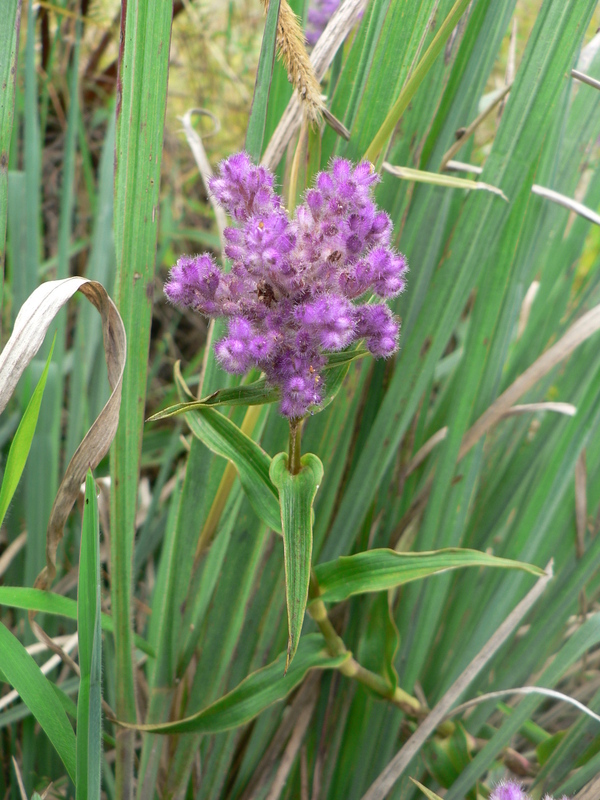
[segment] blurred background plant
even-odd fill
[[[12,24],[0,30],[0,251],[6,254],[0,321],[4,345],[22,305],[40,284],[77,275],[100,282],[115,300],[129,336],[120,421],[111,462],[99,452],[78,502],[58,547],[52,592],[32,588],[45,564],[48,521],[69,460],[117,383],[124,347],[111,342],[105,316],[79,300],[58,314],[45,344],[28,366],[0,420],[3,476],[1,513],[28,459],[0,532],[0,794],[14,798],[48,790],[54,796],[125,798],[414,798],[424,796],[410,778],[449,800],[488,798],[496,781],[516,775],[532,797],[599,794],[600,728],[582,709],[544,694],[495,696],[437,724],[414,752],[403,748],[426,725],[423,721],[535,583],[526,572],[471,567],[408,584],[353,585],[337,558],[385,547],[401,553],[463,547],[544,567],[552,557],[555,576],[501,649],[452,701],[535,684],[559,691],[600,712],[600,481],[599,228],[600,43],[596,0],[371,0],[328,61],[319,42],[312,51],[327,107],[352,134],[347,142],[328,126],[300,132],[288,121],[276,132],[292,94],[285,67],[275,60],[259,0],[175,0],[173,7],[129,0],[122,35],[118,2],[6,2]],[[273,405],[228,406],[145,426],[143,419],[177,402],[186,385],[199,398],[240,383],[219,369],[209,351],[204,318],[166,304],[160,288],[179,255],[209,250],[221,258],[221,224],[206,193],[207,167],[245,146],[268,160],[290,208],[333,155],[373,161],[384,176],[375,198],[393,219],[397,248],[409,257],[409,290],[393,304],[402,321],[401,350],[393,360],[353,362],[334,403],[307,421],[303,447],[321,457],[326,473],[315,502],[314,559],[329,617],[313,606],[294,665],[283,680],[287,628],[282,547],[246,496],[258,479],[237,480],[227,418],[270,455],[286,448],[286,426]],[[377,681],[356,681],[345,654],[325,652],[335,634]],[[169,726],[164,733],[123,731],[111,719]],[[305,27],[309,3],[290,0]],[[326,576],[341,576],[328,601]],[[590,77],[592,85],[570,76],[573,68]],[[252,136],[246,137],[253,95]],[[186,729],[176,721],[195,715]]]

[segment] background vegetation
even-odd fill
[[[307,616],[295,665],[283,679],[287,627],[282,542],[259,516],[224,452],[225,424],[215,411],[144,424],[145,418],[179,400],[174,367],[199,398],[236,383],[211,358],[204,319],[166,305],[161,289],[167,270],[183,252],[220,251],[220,226],[206,192],[206,168],[244,145],[265,25],[262,4],[255,1],[151,3],[129,0],[123,22],[118,3],[6,1],[10,23],[0,29],[0,236],[3,345],[26,298],[50,280],[79,276],[101,283],[117,305],[127,336],[127,350],[116,310],[94,283],[63,283],[0,358],[0,443],[4,473],[0,501],[0,795],[15,798],[49,789],[53,796],[125,798],[422,798],[411,776],[448,800],[487,798],[495,782],[511,773],[524,780],[537,800],[547,791],[591,799],[599,794],[600,736],[598,722],[567,703],[541,695],[495,697],[434,726],[415,752],[401,749],[473,660],[536,583],[530,572],[475,566],[384,589],[372,582],[351,597],[348,578],[319,626]],[[394,305],[402,321],[401,351],[388,362],[354,361],[333,404],[307,420],[302,447],[322,458],[326,473],[315,502],[314,561],[320,581],[338,557],[386,547],[401,553],[461,547],[544,567],[553,559],[554,577],[507,633],[508,639],[451,701],[536,684],[561,691],[600,713],[600,436],[600,263],[599,88],[571,77],[572,68],[600,80],[597,0],[371,0],[322,75],[327,105],[352,134],[347,142],[326,125],[303,142],[295,130],[282,157],[270,161],[289,206],[334,155],[371,159],[384,174],[376,198],[393,218],[397,244],[411,264],[408,290]],[[287,427],[271,404],[219,408],[270,456],[286,448]],[[267,108],[255,102],[252,131],[264,124],[263,156],[292,95],[284,67],[275,62]],[[333,630],[373,679],[347,674],[347,657],[328,648]],[[159,734],[116,726],[113,717],[127,723],[168,724],[195,715],[194,721]],[[112,392],[113,401],[73,468],[67,465]],[[270,79],[273,42],[266,35],[260,62]],[[475,179],[505,194],[458,185],[456,177]],[[47,541],[57,574],[45,573]],[[295,13],[306,19],[304,0],[292,0]],[[236,437],[230,458],[243,470]],[[37,356],[32,341],[50,329]],[[78,288],[82,297],[56,312]],[[208,113],[180,120],[192,107]]]

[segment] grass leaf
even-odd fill
[[[0,525],[2,525],[6,512],[18,485],[30,450],[38,419],[41,404],[56,340],[55,336],[43,371],[20,422],[11,444],[0,489]]]
[[[10,684],[19,694],[45,732],[55,748],[64,764],[71,779],[76,780],[76,738],[67,716],[49,681],[42,673],[34,660],[27,652],[23,646],[4,625],[0,622],[0,669]]]
[[[77,767],[76,800],[86,800],[100,797],[101,783],[102,733],[101,675],[102,655],[99,532],[98,508],[95,483],[90,470],[86,478],[78,590],[78,639],[80,674],[80,686],[77,704]]]

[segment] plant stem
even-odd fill
[[[290,473],[294,475],[298,474],[302,469],[301,458],[301,445],[302,419],[295,418],[290,420],[289,449],[288,468]]]
[[[373,672],[365,668],[351,656],[338,668],[340,672],[347,677],[356,679],[381,696],[389,700],[411,716],[422,716],[427,710],[417,699],[398,687],[394,690],[385,679]],[[328,616],[325,604],[319,597],[320,591],[317,580],[312,572],[311,577],[310,592],[311,600],[307,608],[309,614],[319,627],[325,639],[328,649],[332,656],[336,656],[349,652],[343,641],[337,634]]]

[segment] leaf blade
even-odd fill
[[[315,567],[315,573],[321,590],[320,599],[326,602],[339,602],[353,595],[386,590],[439,573],[470,566],[480,567],[491,566],[509,569],[520,569],[537,576],[543,575],[544,571],[533,565],[493,556],[473,550],[457,548],[447,548],[442,550],[417,553],[400,553],[390,549],[383,548],[363,552],[350,556],[343,556],[333,561],[320,564]]]
[[[287,454],[281,453],[273,458],[270,471],[271,479],[279,491],[284,547],[286,598],[289,631],[286,667],[287,672],[298,647],[307,603],[311,564],[313,502],[323,477],[323,465],[315,454],[307,454],[301,458],[302,468],[296,475],[289,472]]]
[[[4,624],[0,623],[0,668],[9,683],[19,694],[47,735],[60,757],[72,780],[76,780],[76,757],[75,752],[76,744],[75,735],[65,712],[50,683],[21,643],[8,629]]]
[[[320,634],[311,634],[303,638],[293,665],[284,676],[283,669],[287,654],[282,652],[276,660],[267,666],[252,673],[230,692],[198,713],[185,719],[174,722],[155,725],[142,725],[138,726],[119,722],[123,727],[162,734],[197,732],[208,733],[219,733],[245,724],[274,703],[284,699],[304,678],[311,669],[326,669],[337,668],[348,658],[349,654],[333,657],[329,655],[324,646],[324,642]]]

